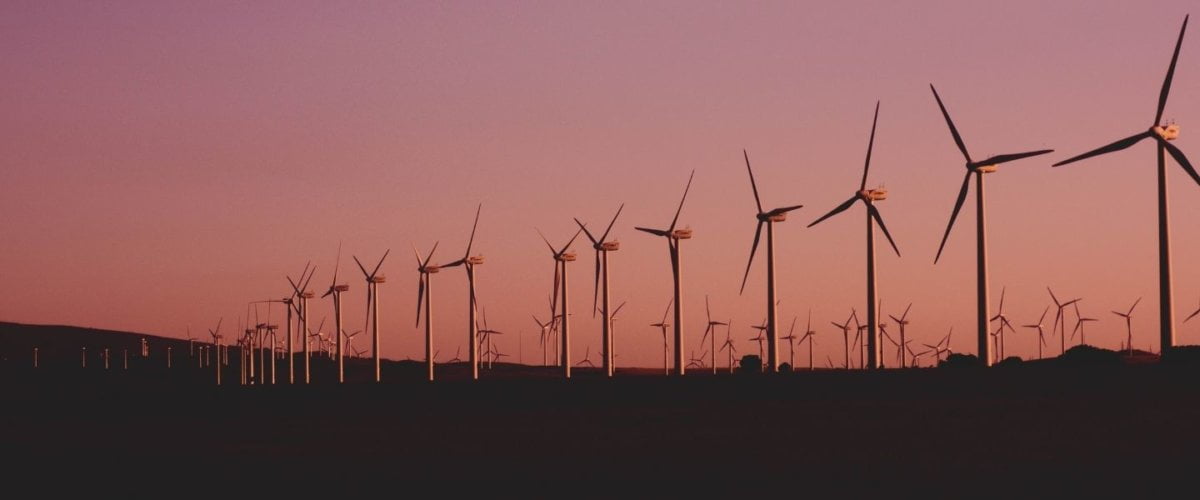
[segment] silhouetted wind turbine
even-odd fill
[[[1049,153],[1054,150],[1040,150],[1020,153],[996,155],[980,161],[973,161],[961,137],[932,83],[930,87],[955,142],[965,159],[966,172],[947,227],[935,258],[935,265],[939,259],[958,214],[966,198],[972,173],[976,179],[977,299],[978,358],[986,367],[992,363],[988,342],[989,325],[988,276],[986,246],[986,231],[984,174],[996,172],[1000,164]]]
[[[367,307],[366,328],[370,328],[372,332],[374,372],[374,382],[381,382],[378,308],[378,284],[386,282],[386,277],[377,273],[390,252],[389,248],[378,262],[374,269],[369,274],[357,256],[352,256],[358,266],[362,272],[367,283]]]
[[[418,298],[416,318],[416,326],[419,326],[422,312],[422,302],[424,302],[425,328],[425,345],[427,380],[434,381],[434,363],[432,319],[432,304],[430,275],[439,272],[439,266],[429,263],[439,243],[436,242],[424,260],[414,246],[413,250],[418,265],[417,269],[419,274]]]
[[[1042,349],[1045,344],[1043,327],[1044,319],[1048,312],[1049,306],[1044,309],[1044,313],[1040,316],[1039,321],[1035,324],[1021,325],[1025,328],[1036,329],[1038,334],[1038,359],[1043,359],[1043,353]]]
[[[787,206],[764,211],[753,174],[746,150],[743,150],[745,160],[757,209],[756,217],[757,221],[756,229],[751,251],[739,294],[743,292],[762,233],[763,227],[766,226],[767,292],[766,296],[767,304],[766,334],[768,346],[767,353],[768,357],[767,364],[769,371],[773,373],[778,371],[778,353],[777,310],[775,276],[774,223],[786,221],[788,212],[801,208],[802,205]]]
[[[681,265],[679,247],[679,241],[692,238],[693,232],[690,228],[676,229],[676,225],[694,175],[694,169],[691,174],[675,215],[667,229],[653,229],[641,227],[636,227],[635,229],[657,236],[663,237],[667,239],[672,268],[674,294],[673,299],[674,307],[674,360],[677,375],[684,375],[686,371],[684,360],[684,351],[682,329]]]
[[[1056,329],[1059,329],[1060,335],[1061,350],[1060,354],[1065,354],[1065,344],[1066,340],[1065,333],[1065,308],[1074,304],[1080,300],[1079,298],[1073,299],[1063,302],[1059,301],[1051,289],[1048,286],[1047,289],[1057,309],[1056,314],[1052,328],[1052,335]]]
[[[906,327],[911,322],[906,319],[912,304],[910,303],[906,308],[903,314],[899,318],[889,315],[896,323],[898,325],[900,338],[900,344],[903,349],[908,349],[908,340],[906,340]],[[901,368],[905,368],[907,365],[903,355],[901,358]]]
[[[803,335],[799,340],[799,344],[803,344],[807,340],[809,343],[809,370],[812,371],[814,367],[813,364],[813,350],[815,342],[815,336],[817,332],[813,330],[811,325],[812,317],[811,308],[809,312],[806,330]],[[794,365],[792,369],[795,369]]]
[[[612,377],[614,372],[613,365],[613,345],[611,337],[611,331],[608,253],[612,251],[618,251],[620,247],[619,240],[608,241],[607,239],[612,228],[623,209],[624,204],[622,204],[599,239],[595,238],[579,219],[574,219],[590,241],[595,251],[595,273],[593,311],[593,317],[597,309],[597,294],[602,292],[601,311],[603,319],[602,332],[602,367],[607,377]]]
[[[669,353],[667,339],[667,330],[671,325],[667,321],[667,316],[670,312],[673,299],[672,299],[665,310],[662,320],[658,323],[651,324],[650,326],[660,328],[663,340],[664,356],[664,374],[669,376]]]
[[[310,356],[309,341],[307,337],[308,325],[307,321],[308,307],[308,300],[314,297],[314,293],[308,290],[308,286],[315,272],[315,266],[310,269],[306,263],[307,277],[302,273],[294,283],[291,278],[287,277],[289,283],[293,289],[294,296],[299,301],[294,306],[298,315],[300,336],[303,340],[304,368],[304,384],[310,383]],[[292,357],[292,349],[289,345],[289,358]],[[291,370],[291,362],[289,362],[289,370]]]
[[[1128,310],[1124,313],[1116,311],[1111,311],[1116,315],[1124,318],[1127,326],[1127,342],[1126,342],[1128,354],[1132,355],[1132,332],[1131,327],[1132,313],[1142,298],[1139,297]]]
[[[337,278],[340,268],[340,258],[341,244],[339,243],[335,272],[330,286],[322,297],[332,296],[335,320],[336,350],[338,380],[339,384],[344,382],[344,366],[343,353],[341,293],[345,292],[349,290],[349,285],[337,283]]]
[[[728,367],[729,373],[733,374],[733,363],[736,352],[736,349],[731,338],[731,333],[729,325],[733,322],[731,321],[726,325],[727,337],[722,345],[720,350],[724,351],[728,351]]]
[[[477,209],[468,245],[463,257],[450,263],[440,266],[443,269],[462,265],[467,273],[469,289],[468,330],[469,360],[471,367],[472,379],[478,380],[479,375],[479,358],[477,322],[476,316],[477,306],[475,287],[475,275],[474,270],[475,266],[484,264],[483,256],[471,256],[470,254],[479,219],[481,208],[481,203]]]
[[[1076,331],[1079,331],[1080,341],[1080,345],[1086,345],[1084,328],[1083,323],[1099,321],[1095,318],[1085,317],[1081,316],[1078,306],[1078,301],[1074,305],[1077,318],[1077,322],[1075,328],[1073,329],[1072,340]]]
[[[1155,119],[1148,130],[1088,152],[1054,164],[1057,167],[1095,156],[1125,149],[1145,139],[1154,139],[1157,144],[1157,165],[1159,276],[1161,350],[1165,352],[1174,346],[1173,293],[1171,282],[1171,264],[1169,238],[1169,223],[1165,153],[1169,153],[1193,180],[1200,185],[1200,176],[1180,149],[1168,142],[1177,139],[1179,132],[1179,127],[1173,123],[1162,125],[1162,118],[1188,20],[1186,15],[1160,92]]]
[[[812,227],[829,218],[848,209],[856,202],[860,201],[865,205],[867,213],[867,301],[868,315],[867,332],[868,364],[870,369],[878,368],[877,352],[878,339],[876,311],[877,297],[875,263],[874,224],[877,223],[898,257],[900,254],[874,203],[887,199],[887,190],[882,188],[876,189],[866,189],[866,185],[877,122],[879,106],[877,101],[860,189],[847,200],[808,226]]]
[[[795,342],[797,338],[794,331],[797,318],[794,316],[788,335],[780,338],[782,340],[787,340],[789,344],[789,365],[791,370],[795,371],[794,356],[794,352]]]
[[[1003,311],[1003,307],[1006,291],[1006,287],[1002,287],[1002,294],[997,315],[993,316],[990,320],[1000,322],[996,332],[996,336],[998,344],[997,351],[997,361],[1004,359],[1005,355],[1005,343],[1004,330],[1007,328],[1011,333],[1013,330],[1012,326]]]
[[[844,339],[844,351],[845,361],[844,368],[849,370],[849,339],[848,335],[851,328],[850,325],[850,321],[855,318],[855,313],[853,309],[851,314],[844,323],[840,324],[835,322],[831,322],[832,325],[838,328],[842,331]]]
[[[220,334],[220,328],[223,318],[220,318],[215,329],[210,329],[209,333],[213,340],[213,344],[219,348],[222,337]],[[216,365],[216,385],[221,385],[221,381],[222,363],[219,361]],[[84,363],[86,367],[86,360]],[[85,352],[86,354],[86,347]]]
[[[716,374],[715,356],[716,348],[715,341],[716,327],[728,324],[721,322],[712,320],[709,302],[709,298],[706,294],[705,301],[707,322],[705,331],[700,342],[701,346],[706,339],[710,341],[710,348],[709,350],[711,358],[710,363],[712,367],[713,374]]]
[[[626,303],[626,301],[624,301],[617,306],[611,314],[608,320],[610,331],[609,339],[610,347],[610,352],[613,358],[610,365],[615,373],[615,359],[616,355],[615,350],[615,324],[619,313]]]
[[[570,247],[582,231],[582,227],[561,249],[557,250],[538,229],[538,233],[549,248],[555,261],[555,272],[554,295],[556,299],[561,288],[562,314],[561,312],[561,365],[565,378],[570,378],[572,366],[570,362],[569,314],[567,264],[576,260],[576,253],[568,251]],[[557,311],[552,298],[552,313]],[[559,270],[561,266],[561,274]]]

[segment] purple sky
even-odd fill
[[[574,232],[573,216],[601,226],[622,201],[628,204],[614,232],[623,248],[611,257],[615,301],[630,301],[617,324],[619,365],[659,366],[660,336],[652,327],[670,296],[669,260],[662,242],[631,227],[667,225],[690,170],[697,176],[681,220],[697,233],[683,244],[688,352],[701,335],[705,293],[721,319],[732,318],[740,352],[757,352],[749,325],[763,318],[765,269],[758,258],[744,296],[737,293],[754,228],[753,203],[740,152],[748,148],[766,206],[806,205],[777,229],[782,324],[813,311],[819,361],[841,353],[841,336],[827,325],[865,307],[863,218],[858,208],[809,230],[804,227],[856,189],[875,100],[882,100],[871,185],[885,184],[892,196],[879,206],[905,257],[879,252],[879,280],[886,313],[913,303],[911,336],[930,342],[955,326],[954,349],[974,352],[974,209],[964,209],[939,265],[932,261],[962,175],[961,161],[927,86],[935,83],[974,156],[1051,147],[1055,154],[1007,165],[987,179],[993,308],[1007,285],[1006,312],[1019,324],[1034,322],[1049,301],[1045,285],[1082,300],[1082,313],[1103,320],[1088,331],[1088,343],[1116,348],[1125,328],[1111,312],[1144,297],[1135,315],[1135,347],[1157,349],[1154,151],[1150,144],[1057,170],[1050,163],[1147,128],[1187,2],[824,2],[417,3],[241,2],[13,2],[0,4],[0,92],[5,116],[0,121],[0,320],[94,326],[179,336],[237,318],[249,300],[286,296],[287,283],[310,259],[319,267],[314,287],[327,287],[339,240],[343,242],[348,331],[362,329],[363,282],[349,255],[373,261],[391,247],[381,294],[386,358],[422,357],[423,336],[413,324],[417,278],[410,249],[441,242],[437,262],[461,255],[476,203],[484,203],[476,249],[489,259],[479,270],[479,295],[492,327],[507,332],[501,348],[517,357],[517,332],[524,332],[524,360],[535,358],[536,336],[530,313],[544,314],[553,265],[535,227],[560,244]],[[1170,168],[1178,320],[1197,308],[1200,190],[1173,163]],[[440,359],[465,342],[465,273],[453,270],[434,276]],[[577,243],[580,260],[571,267],[576,358],[599,349],[599,321],[591,319],[591,250]],[[1200,117],[1200,39],[1186,37],[1166,118]],[[1024,329],[1008,340],[1008,354],[1033,355],[1033,337]],[[1200,343],[1200,323],[1179,330],[1180,343]],[[1200,160],[1186,124],[1177,145]],[[314,302],[314,321],[331,314],[327,300]]]

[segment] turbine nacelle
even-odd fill
[[[386,281],[386,276],[380,275],[368,279],[368,282],[378,284],[387,282]]]
[[[477,256],[473,256],[466,259],[467,263],[471,265],[482,265],[484,262],[484,258],[481,254]]]
[[[984,165],[970,166],[969,168],[973,171],[981,174],[992,173],[998,170],[998,164],[990,164],[988,165]]]
[[[1164,126],[1155,126],[1151,128],[1151,131],[1163,140],[1170,141],[1177,139],[1179,135],[1180,129],[1178,125],[1173,123],[1171,123]]]
[[[332,291],[339,292],[345,292],[349,290],[349,285],[345,284],[341,284],[343,285],[336,285],[332,287],[331,288]]]
[[[620,249],[620,245],[619,241],[607,241],[598,245],[594,245],[594,249],[602,251],[616,251]]]
[[[300,297],[306,299],[310,299],[315,297],[315,293],[311,291],[306,291],[299,294]]]
[[[560,254],[557,259],[564,262],[571,262],[577,260],[577,255],[573,252],[567,251]]]
[[[680,240],[691,239],[693,235],[693,230],[689,228],[682,229],[677,229],[671,232],[671,238],[676,240]]]
[[[767,212],[765,213],[760,213],[756,215],[757,220],[761,222],[782,222],[786,221],[787,217],[786,212],[782,213],[775,213]]]
[[[880,201],[887,199],[888,192],[886,188],[878,188],[874,189],[867,189],[859,190],[856,194],[857,197],[867,202]]]

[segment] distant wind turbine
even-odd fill
[[[1132,333],[1131,324],[1133,311],[1140,302],[1141,298],[1139,297],[1127,311],[1123,313],[1116,311],[1112,311],[1112,313],[1125,319],[1127,330],[1127,340],[1126,344],[1129,355],[1132,355]]]
[[[561,249],[556,250],[538,229],[538,233],[549,248],[555,263],[555,271],[554,294],[552,301],[552,313],[556,312],[555,302],[559,297],[560,289],[562,306],[561,321],[561,366],[565,378],[571,378],[569,323],[568,281],[567,276],[567,264],[576,260],[577,256],[574,252],[569,251],[570,247],[582,231],[582,227]]]
[[[419,326],[422,313],[422,304],[424,301],[426,371],[427,381],[433,382],[435,376],[434,367],[434,360],[432,318],[432,303],[430,275],[439,272],[439,266],[429,264],[438,245],[436,241],[431,250],[423,259],[415,247],[412,248],[418,265],[417,270],[419,274],[418,297],[416,320],[415,326]]]
[[[363,274],[367,284],[367,325],[363,328],[370,328],[372,333],[374,372],[374,382],[381,382],[381,371],[379,335],[378,288],[378,284],[386,282],[386,277],[377,273],[390,252],[388,248],[373,270],[368,273],[365,267],[356,256],[352,256]]]

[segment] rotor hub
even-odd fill
[[[1178,138],[1180,132],[1180,128],[1176,123],[1171,123],[1164,126],[1156,126],[1151,129],[1151,131],[1163,140],[1171,141]]]

